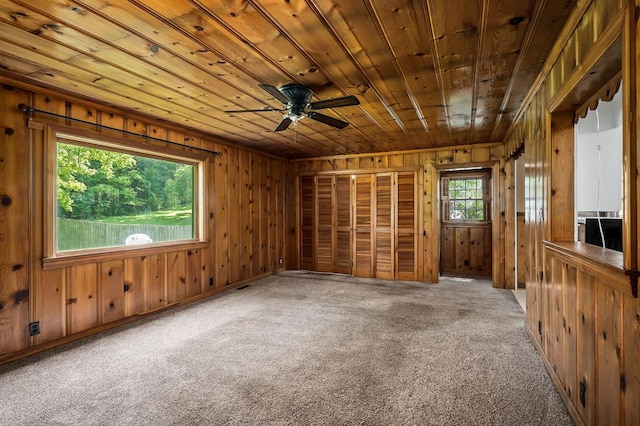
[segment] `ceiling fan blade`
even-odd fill
[[[292,121],[289,117],[285,116],[278,125],[273,131],[276,132],[286,130],[292,122]]]
[[[342,97],[315,102],[310,103],[309,108],[314,110],[321,109],[339,107],[355,105],[359,105],[360,103],[357,97],[351,95]]]
[[[226,110],[223,112],[228,113],[234,113],[255,112],[280,112],[287,111],[284,109],[275,109],[270,107],[266,107],[262,109],[257,109],[237,110]]]
[[[350,123],[345,122],[323,114],[311,111],[313,112],[307,113],[307,116],[312,119],[329,125],[336,128],[342,129],[348,126]]]
[[[266,84],[259,84],[259,87],[266,91],[285,105],[291,102],[291,100],[286,96],[282,93],[274,86]]]

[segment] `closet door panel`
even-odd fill
[[[315,198],[314,194],[315,180],[313,176],[305,176],[300,178],[300,200],[301,204],[300,215],[301,227],[300,232],[301,236],[300,257],[300,268],[308,270],[315,270],[314,237],[315,205]]]
[[[352,194],[351,190],[352,186],[352,178],[348,175],[340,175],[335,177],[335,206],[336,222],[335,249],[334,253],[335,265],[335,272],[347,274],[352,274],[352,241],[351,230]]]
[[[417,215],[416,190],[416,177],[415,173],[398,173],[397,178],[397,192],[396,245],[396,279],[403,280],[417,280],[416,263],[417,243],[416,232],[416,227],[418,222]]]
[[[334,177],[330,176],[318,176],[316,179],[316,236],[316,270],[323,272],[334,272],[334,259],[333,255],[334,239],[334,217],[333,186]]]
[[[378,174],[375,179],[375,275],[377,278],[390,279],[394,279],[394,267],[393,256],[394,250],[393,221],[394,204],[392,174]]]
[[[355,177],[354,191],[355,207],[354,240],[355,249],[354,252],[354,275],[362,277],[373,277],[372,230],[372,209],[373,179],[373,175],[359,175]]]

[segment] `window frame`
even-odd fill
[[[209,245],[207,231],[204,225],[204,207],[207,203],[204,185],[205,177],[206,156],[188,149],[180,150],[166,146],[159,142],[142,141],[116,137],[59,126],[47,125],[44,152],[44,166],[46,171],[43,192],[44,203],[43,244],[43,269],[48,269],[68,266],[72,264],[87,263],[180,250],[203,248]],[[149,243],[141,245],[120,246],[64,251],[58,251],[56,242],[57,232],[57,148],[58,142],[135,155],[160,160],[177,162],[194,166],[193,239]]]
[[[478,169],[476,170],[471,170],[442,173],[440,180],[441,202],[441,217],[443,223],[452,224],[489,224],[492,222],[491,215],[491,169]],[[463,180],[478,179],[482,180],[483,219],[450,219],[450,204],[452,200],[449,197],[449,182],[452,180]]]

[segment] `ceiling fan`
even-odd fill
[[[281,109],[266,107],[262,109],[246,110],[229,110],[224,112],[229,113],[260,112],[286,112],[283,118],[274,130],[274,132],[286,130],[292,122],[295,124],[301,119],[305,117],[327,124],[338,129],[342,129],[349,125],[347,122],[316,112],[316,110],[355,105],[359,105],[359,101],[356,97],[352,95],[315,102],[310,102],[314,92],[310,88],[299,84],[291,83],[278,88],[274,86],[266,84],[260,84],[259,87],[266,91],[278,100],[283,103],[285,107]]]

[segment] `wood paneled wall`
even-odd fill
[[[516,220],[517,232],[517,284],[519,289],[526,287],[527,273],[527,269],[526,246],[527,248],[526,237],[525,218],[524,213],[518,212]]]
[[[525,232],[527,309],[526,328],[536,345],[577,424],[640,424],[640,350],[640,306],[631,293],[629,279],[624,270],[635,265],[634,255],[637,251],[637,239],[633,233],[626,239],[624,268],[622,259],[615,268],[593,268],[594,263],[572,254],[572,248],[564,252],[545,248],[544,241],[573,241],[573,145],[571,109],[587,101],[594,85],[607,83],[612,66],[622,67],[626,127],[628,117],[638,117],[634,100],[637,82],[635,46],[640,44],[635,35],[637,26],[636,3],[616,0],[597,0],[579,2],[527,100],[528,107],[515,123],[506,144],[507,154],[518,152],[524,146],[525,172]],[[638,158],[635,152],[637,119],[625,131],[628,136],[625,190],[626,203],[625,218],[627,229],[633,229],[638,205],[635,168]],[[622,59],[616,57],[616,44],[621,41]]]
[[[503,146],[498,144],[460,146],[460,147],[388,153],[376,155],[349,155],[311,159],[291,162],[291,174],[301,176],[301,179],[309,179],[309,175],[326,172],[380,173],[386,171],[396,171],[405,168],[419,169],[417,191],[418,209],[421,213],[422,227],[423,232],[418,246],[422,252],[417,258],[420,263],[417,269],[423,272],[417,280],[429,282],[437,282],[439,277],[440,235],[438,194],[439,176],[440,171],[466,167],[473,165],[479,166],[492,167],[493,209],[494,226],[491,232],[493,247],[492,254],[492,275],[494,287],[503,288],[515,288],[515,262],[510,267],[507,253],[515,252],[515,205],[509,207],[509,203],[514,204],[513,195],[508,195],[508,188],[513,188],[515,175],[504,159]],[[296,267],[300,255],[296,249],[300,236],[297,232],[304,232],[304,221],[305,213],[296,213],[294,203],[289,210],[291,224],[301,223],[296,214],[302,214],[302,228],[291,230],[288,243],[291,266]],[[297,193],[292,191],[289,197],[293,201]],[[508,207],[514,212],[510,215],[506,214]],[[509,228],[514,231],[509,235]]]
[[[0,88],[0,298],[0,362],[47,347],[53,346],[124,322],[143,314],[211,295],[253,279],[283,270],[286,262],[287,190],[289,183],[287,162],[230,146],[196,135],[111,110],[103,111],[94,106],[6,85]],[[144,249],[142,255],[124,251],[121,258],[95,258],[56,268],[42,269],[43,237],[49,222],[44,216],[45,133],[38,124],[27,127],[24,113],[18,110],[18,104],[30,105],[38,109],[116,128],[144,134],[178,143],[221,152],[221,157],[210,156],[206,162],[204,187],[207,193],[204,220],[208,242],[191,247]],[[100,133],[97,128],[36,113],[33,119],[36,123],[50,123]],[[40,322],[41,334],[29,338],[28,323]],[[144,142],[151,153],[161,142]]]
[[[469,224],[458,226],[450,224],[442,225],[441,232],[441,244],[442,256],[440,265],[442,273],[484,276],[491,276],[492,268],[492,235],[491,224],[475,225],[469,225]]]

